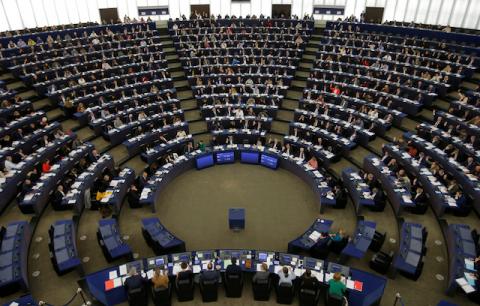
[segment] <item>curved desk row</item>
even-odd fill
[[[99,227],[97,231],[97,239],[100,245],[105,256],[109,262],[122,257],[127,257],[128,259],[132,259],[132,251],[130,247],[122,240],[116,219],[103,219],[99,221]]]
[[[10,222],[6,228],[2,227],[0,245],[0,296],[8,295],[13,293],[20,289],[24,290],[28,290],[28,251],[31,238],[32,230],[29,223],[25,221],[21,221],[17,222]]]
[[[158,218],[153,217],[151,218],[146,218],[142,219],[142,233],[147,243],[153,250],[157,255],[161,255],[170,253],[175,252],[185,252],[185,242],[175,236],[163,226]]]
[[[358,215],[360,215],[363,206],[372,207],[376,204],[374,200],[370,189],[358,172],[351,168],[345,168],[342,172],[342,180],[349,193],[355,207],[356,213]]]
[[[450,295],[454,294],[459,286],[467,295],[479,290],[478,281],[476,281],[474,260],[477,256],[476,245],[472,235],[472,230],[468,225],[462,224],[445,224],[443,229],[447,232],[445,234],[448,249],[449,267],[449,275],[446,293]]]
[[[76,268],[82,269],[82,264],[78,255],[78,251],[76,245],[76,226],[72,220],[58,220],[49,228],[49,235],[50,241],[48,245],[53,266],[58,275],[62,275],[71,271]]]
[[[427,235],[426,229],[420,224],[405,222],[402,226],[400,234],[400,243],[399,252],[395,257],[393,261],[393,266],[396,270],[401,272],[411,278],[416,279],[418,278],[421,272],[423,265],[422,259],[425,252],[426,235]]]
[[[90,191],[94,184],[96,180],[100,178],[106,169],[113,170],[114,168],[114,162],[113,157],[107,154],[103,154],[100,159],[90,165],[84,172],[80,174],[72,185],[71,188],[66,195],[62,198],[62,205],[68,206],[72,205],[74,206],[74,210],[77,215],[81,214],[84,208],[90,208],[89,202],[91,197]]]
[[[48,203],[51,195],[69,172],[79,163],[81,159],[91,155],[94,147],[91,143],[86,143],[72,151],[63,159],[56,164],[52,166],[50,172],[44,173],[41,176],[28,193],[26,193],[22,200],[18,202],[18,206],[23,213],[35,213],[37,216],[41,214]]]
[[[418,136],[411,133],[405,133],[404,138],[409,141],[420,151],[422,151],[427,155],[431,157],[440,164],[443,169],[455,178],[457,182],[461,185],[465,193],[469,195],[473,200],[473,206],[477,212],[480,212],[480,180],[473,174],[467,168],[448,156],[445,152],[431,143]]]
[[[218,250],[196,251],[166,255],[139,260],[119,266],[111,267],[88,275],[80,281],[84,290],[90,293],[94,300],[92,305],[116,305],[127,301],[126,291],[123,284],[131,267],[135,267],[146,278],[151,278],[155,267],[163,265],[168,267],[169,275],[174,276],[180,269],[180,262],[188,262],[191,266],[194,273],[200,273],[205,267],[208,262],[213,262],[223,273],[226,267],[231,263],[231,259],[235,257],[243,271],[252,274],[258,270],[261,263],[267,263],[271,274],[279,271],[283,265],[293,267],[297,276],[301,276],[307,267],[311,269],[320,282],[326,284],[334,272],[341,272],[347,278],[346,282],[349,293],[349,304],[353,306],[360,306],[379,305],[387,282],[385,278],[370,273],[329,262],[324,261],[313,258],[285,253],[242,249],[244,250]]]
[[[19,169],[9,171],[13,175],[8,175],[2,183],[0,183],[0,210],[3,210],[17,194],[19,186],[23,183],[28,173],[31,171],[46,159],[50,159],[56,155],[61,148],[67,145],[75,140],[77,136],[74,133],[55,140],[46,146],[38,149],[37,151],[31,154],[18,164]]]
[[[320,171],[312,169],[307,163],[300,161],[277,150],[272,148],[262,147],[261,148],[249,145],[239,145],[235,144],[226,146],[217,146],[208,152],[202,152],[199,150],[186,154],[180,157],[173,163],[164,164],[149,180],[142,191],[140,198],[140,204],[151,206],[153,212],[155,212],[155,204],[160,196],[160,194],[167,184],[178,176],[187,171],[195,168],[199,169],[217,164],[229,163],[233,163],[237,160],[251,164],[260,164],[269,168],[275,169],[281,167],[293,173],[302,179],[311,186],[314,191],[319,202],[319,209],[322,213],[324,205],[334,206],[336,202],[330,187],[328,185],[324,176]]]
[[[130,187],[135,181],[135,170],[128,168],[124,168],[118,175],[118,176],[113,178],[108,187],[105,193],[107,194],[100,200],[100,204],[105,204],[111,206],[116,215],[119,215],[124,199],[127,194]]]
[[[167,141],[166,143],[160,143],[154,147],[146,150],[146,151],[140,154],[140,158],[148,164],[150,165],[159,160],[163,156],[172,152],[178,151],[184,148],[190,141],[192,144],[192,148],[194,141],[193,136],[190,134],[184,137],[177,137]]]

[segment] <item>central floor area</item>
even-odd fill
[[[201,170],[192,170],[182,175],[169,184],[162,194],[160,200],[157,204],[157,214],[163,224],[176,235],[186,241],[187,250],[217,248],[247,248],[277,250],[287,250],[287,243],[308,228],[319,215],[318,201],[310,187],[295,175],[283,169],[273,170],[256,165],[234,164],[217,166]],[[245,230],[238,232],[231,231],[228,226],[228,208],[246,208],[246,225]]]

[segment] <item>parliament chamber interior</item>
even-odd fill
[[[480,305],[480,2],[476,0],[38,0],[0,0],[0,305],[244,305],[465,306]]]

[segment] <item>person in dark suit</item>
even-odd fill
[[[22,198],[32,189],[33,185],[32,180],[28,178],[27,178],[22,185],[21,191],[20,193],[20,197]]]
[[[344,189],[339,185],[335,185],[334,190],[335,198],[336,202],[336,206],[341,207],[345,207],[347,203],[347,195]]]
[[[302,275],[300,281],[300,290],[303,289],[313,290],[315,291],[319,288],[319,284],[320,284],[316,277],[312,276],[311,270],[307,268],[303,274]]]
[[[52,205],[54,208],[55,209],[60,209],[61,207],[62,201],[65,196],[64,190],[62,185],[59,185],[54,193],[52,197]]]
[[[144,291],[144,287],[147,282],[147,280],[137,273],[137,271],[135,267],[131,267],[130,271],[129,272],[129,276],[125,281],[124,285],[128,295],[133,295],[135,291],[140,291],[140,290]],[[147,301],[146,296],[142,299],[144,303],[139,303],[141,299],[135,299],[130,301],[129,305],[147,305]]]
[[[382,190],[379,190],[376,186],[374,189],[373,187],[372,193],[374,204],[374,210],[383,210],[386,204],[386,201],[385,196]]]
[[[463,193],[461,189],[458,189],[455,194],[454,198],[456,201],[456,205],[457,203],[458,208],[462,209],[466,208],[467,204],[467,199],[465,195]]]
[[[138,177],[138,189],[141,190],[144,188],[148,181],[148,173],[147,171],[143,171],[141,176]]]
[[[193,273],[186,262],[182,262],[180,265],[181,269],[182,270],[177,273],[176,281],[181,280],[189,279],[193,278]]]
[[[130,189],[127,195],[127,199],[129,204],[131,208],[137,208],[141,207],[140,202],[139,204],[140,199],[140,195],[139,191],[135,185],[133,183],[130,187]]]
[[[231,260],[231,264],[227,266],[226,270],[226,274],[239,274],[242,272],[242,268],[238,265],[237,264],[237,260],[234,256]]]
[[[213,269],[213,265],[211,262],[207,264],[207,270],[203,270],[200,275],[200,280],[201,282],[206,281],[214,281],[219,282],[220,278],[220,274],[218,270]]]

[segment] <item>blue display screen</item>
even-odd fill
[[[268,260],[267,259],[267,253],[259,253],[259,260],[264,261]]]
[[[257,164],[259,163],[259,155],[261,154],[254,152],[241,152],[241,161],[242,163]]]
[[[196,158],[196,165],[197,169],[201,169],[215,165],[214,164],[214,159],[213,154],[206,154],[208,155],[203,155]]]
[[[157,258],[155,264],[158,266],[165,264],[164,260],[163,258],[159,258],[158,260]]]
[[[226,152],[219,152],[215,154],[216,158],[216,162],[217,164],[221,164],[234,163],[235,161],[235,156],[233,151],[228,151]]]
[[[260,163],[264,166],[273,169],[277,169],[278,167],[278,158],[270,155],[264,154],[262,154],[261,156]]]

